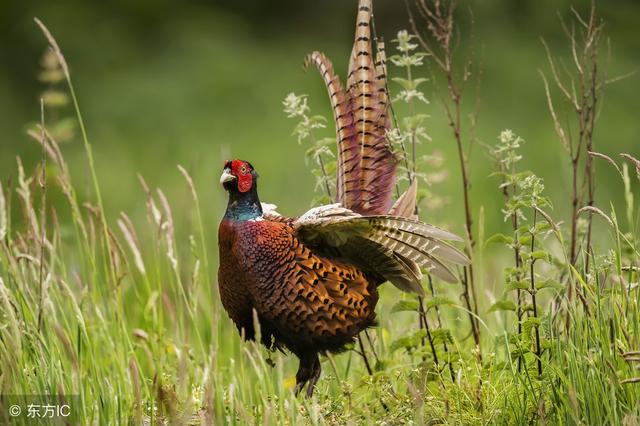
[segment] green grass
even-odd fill
[[[45,188],[38,168],[29,176],[21,167],[11,186],[2,183],[0,203],[0,378],[1,394],[54,394],[78,395],[83,424],[173,423],[234,424],[440,424],[637,424],[640,420],[640,363],[640,291],[638,285],[638,207],[631,194],[636,182],[632,172],[617,186],[626,196],[624,220],[616,219],[614,207],[603,208],[611,223],[598,216],[593,219],[602,241],[593,257],[590,272],[572,270],[566,265],[538,267],[538,279],[557,278],[563,286],[540,294],[540,330],[546,343],[542,358],[543,375],[539,378],[530,336],[516,336],[515,315],[509,310],[489,311],[494,301],[506,291],[502,271],[513,258],[509,249],[486,246],[481,236],[476,255],[477,270],[483,284],[479,307],[482,338],[482,363],[469,334],[468,316],[459,298],[461,287],[434,283],[443,303],[427,312],[432,331],[438,364],[419,330],[416,312],[399,311],[397,301],[413,302],[413,297],[383,285],[378,309],[380,326],[370,331],[371,343],[364,341],[375,372],[370,377],[356,349],[322,360],[323,375],[313,400],[293,396],[295,357],[269,352],[252,342],[243,342],[222,308],[217,290],[213,207],[217,213],[223,209],[223,196],[218,194],[212,207],[211,183],[192,182],[187,172],[172,168],[166,171],[174,186],[181,185],[180,194],[168,199],[164,192],[145,182],[130,190],[138,205],[120,214],[104,212],[103,201],[118,190],[101,180],[95,168],[108,167],[98,155],[94,166],[92,149],[68,75],[67,78],[84,143],[87,175],[69,166],[55,140],[33,133],[47,153]],[[550,234],[544,244],[557,260],[567,244],[561,235]],[[584,301],[567,297],[567,282],[582,290]],[[485,215],[502,215],[499,206],[484,207]],[[484,221],[479,220],[479,235],[485,235]]]

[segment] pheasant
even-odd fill
[[[314,207],[299,217],[283,217],[275,211],[274,206],[261,203],[258,194],[258,175],[251,163],[241,160],[225,161],[220,182],[229,195],[227,209],[219,227],[219,262],[218,280],[222,304],[244,338],[253,340],[257,335],[253,324],[259,323],[262,343],[271,349],[290,350],[301,361],[296,376],[296,395],[306,387],[306,394],[311,397],[321,372],[319,354],[341,352],[362,331],[375,324],[378,286],[388,281],[403,291],[425,294],[421,285],[422,269],[448,282],[456,282],[456,277],[445,263],[466,264],[470,261],[462,252],[446,241],[462,241],[456,235],[419,221],[415,216],[416,182],[392,205],[397,161],[387,139],[387,132],[391,128],[384,58],[384,46],[379,42],[375,64],[373,58],[370,27],[372,14],[371,0],[359,0],[355,39],[345,91],[330,62],[323,54],[314,51],[305,61],[318,67],[328,89],[335,119],[337,138],[337,183],[335,204]]]

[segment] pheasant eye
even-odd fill
[[[247,167],[243,165],[240,170],[241,172],[241,173],[245,174],[247,170],[246,168]]]

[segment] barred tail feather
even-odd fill
[[[305,57],[304,67],[314,64],[322,76],[328,91],[336,126],[336,135],[338,148],[336,201],[349,208],[346,194],[350,193],[352,197],[359,197],[358,165],[359,148],[354,139],[355,132],[350,102],[346,97],[340,79],[334,72],[332,62],[323,54],[319,52],[314,52]],[[352,178],[349,182],[345,182],[345,177],[351,174]]]
[[[384,49],[379,55],[377,66],[373,61],[371,28],[372,10],[371,0],[360,0],[356,25],[356,34],[350,62],[347,84],[347,93],[351,100],[357,142],[360,148],[359,168],[360,172],[360,197],[355,204],[359,213],[366,214],[386,214],[391,206],[393,188],[395,184],[396,160],[389,146],[386,136],[386,131],[389,126],[387,114],[386,75],[384,71]]]
[[[389,280],[402,290],[424,294],[420,282],[422,276],[421,267],[445,281],[456,282],[456,277],[446,263],[467,265],[470,259],[446,241],[462,241],[458,236],[415,220],[416,186],[414,182],[392,207],[392,199],[396,178],[397,161],[387,138],[387,131],[391,129],[390,102],[387,87],[386,61],[384,44],[381,40],[376,44],[375,63],[372,40],[372,0],[359,0],[354,43],[350,59],[345,88],[334,73],[332,64],[323,54],[315,52],[307,57],[306,64],[313,63],[321,73],[328,90],[334,113],[338,146],[337,183],[337,201],[343,210],[355,212],[356,216],[339,213],[330,217],[322,211],[313,211],[297,220],[295,226],[301,237],[312,244],[326,243],[375,274]]]
[[[337,202],[359,214],[386,214],[391,207],[393,190],[395,183],[396,159],[389,145],[386,134],[391,125],[388,110],[389,101],[387,91],[384,44],[379,42],[375,65],[373,60],[371,26],[372,12],[372,0],[360,0],[357,14],[355,39],[350,59],[346,90],[342,88],[329,60],[322,53],[315,52],[307,57],[306,63],[314,63],[321,73],[330,95],[336,127],[338,150],[337,183]]]
[[[409,187],[396,201],[390,210],[388,214],[392,216],[397,216],[414,219],[417,219],[416,211],[417,193],[417,179],[414,179]]]

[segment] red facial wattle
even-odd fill
[[[231,163],[231,171],[233,175],[237,177],[237,187],[239,192],[243,193],[248,192],[251,188],[253,184],[253,176],[251,173],[251,168],[246,162],[239,160],[233,160]]]

